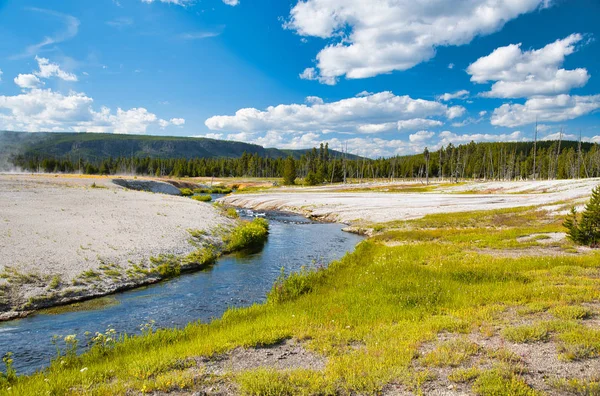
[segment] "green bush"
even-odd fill
[[[256,218],[251,222],[246,222],[234,229],[227,241],[226,251],[231,252],[245,249],[257,246],[263,244],[267,238],[269,226],[268,221],[262,218]]]
[[[194,193],[191,189],[187,188],[183,188],[179,190],[182,196],[192,196]]]
[[[212,199],[213,198],[209,195],[196,195],[198,196],[193,196],[192,199],[193,199],[200,202],[210,202]]]
[[[586,206],[580,217],[574,206],[563,224],[568,230],[567,235],[572,241],[580,245],[584,245],[596,248],[600,246],[600,186],[598,186],[592,190],[591,200]]]

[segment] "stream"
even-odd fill
[[[279,212],[255,213],[251,211],[241,210],[241,217],[266,216],[270,223],[270,232],[268,240],[261,251],[245,255],[230,255],[220,258],[216,264],[207,270],[185,275],[150,286],[116,294],[112,296],[119,303],[95,310],[63,313],[55,315],[37,313],[29,317],[0,324],[0,356],[11,351],[14,355],[14,366],[19,374],[28,374],[47,366],[56,355],[56,348],[51,342],[53,336],[76,334],[81,343],[87,330],[93,334],[111,328],[120,333],[140,334],[140,325],[154,321],[155,328],[182,327],[189,323],[198,321],[207,322],[222,315],[229,308],[261,303],[284,267],[286,274],[300,270],[301,266],[326,265],[351,251],[363,238],[357,235],[343,232],[340,224],[314,222],[297,215]]]

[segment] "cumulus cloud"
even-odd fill
[[[445,101],[450,101],[456,99],[463,99],[467,98],[470,92],[467,90],[462,90],[452,93],[446,93],[437,97],[438,100]]]
[[[435,136],[435,133],[430,131],[423,130],[410,135],[409,138],[410,142],[417,143],[421,143],[426,141]]]
[[[308,96],[305,98],[305,102],[311,104],[323,104],[324,102],[322,98],[315,96]]]
[[[439,134],[439,140],[436,146],[445,146],[450,143],[455,144],[464,144],[472,142],[470,141],[479,142],[510,142],[523,141],[527,140],[519,130],[509,134],[457,134],[450,131],[444,131]]]
[[[237,6],[239,4],[239,0],[222,0],[223,2],[224,3],[231,6]]]
[[[573,119],[590,113],[600,108],[600,95],[580,96],[574,96],[564,94],[551,97],[536,97],[529,99],[523,104],[505,104],[494,110],[491,119],[491,124],[497,126],[514,127],[533,123],[537,121],[544,122],[558,122]]]
[[[494,81],[490,91],[481,95],[487,97],[510,98],[529,97],[539,95],[555,95],[569,92],[571,89],[584,86],[588,81],[590,77],[586,69],[582,68],[567,70],[560,68],[566,57],[576,51],[576,46],[584,37],[580,34],[573,34],[565,38],[554,42],[538,50],[522,51],[520,43],[498,48],[489,55],[480,58],[468,67],[467,71],[471,76],[471,81],[478,83],[485,83]]]
[[[448,107],[447,114],[448,119],[453,119],[461,117],[465,114],[466,110],[464,107],[460,106],[454,106],[449,108]]]
[[[157,116],[143,108],[135,108],[128,110],[118,108],[116,113],[111,112],[109,108],[103,107],[97,112],[92,107],[93,99],[83,93],[71,92],[66,95],[47,89],[39,89],[35,88],[15,96],[0,96],[0,109],[6,111],[0,113],[0,129],[29,131],[33,132],[42,131],[56,131],[134,133],[145,133],[148,127],[157,121]]]
[[[206,120],[205,124],[209,129],[219,131],[233,131],[252,132],[275,131],[286,133],[317,132],[330,132],[371,133],[381,131],[389,127],[393,128],[398,121],[421,119],[437,116],[452,118],[458,117],[464,113],[465,109],[459,106],[450,107],[439,102],[420,99],[413,99],[408,96],[397,96],[390,92],[381,92],[365,96],[349,98],[334,102],[326,103],[278,105],[269,107],[263,111],[253,108],[244,108],[237,111],[235,115],[213,116]],[[437,122],[427,122],[425,126],[436,126]]]
[[[284,27],[292,30],[301,36],[309,36],[332,40],[316,56],[316,68],[310,66],[300,75],[304,78],[319,81],[326,84],[334,84],[340,76],[352,79],[370,77],[398,70],[405,70],[434,57],[436,46],[465,45],[477,36],[489,34],[501,29],[506,22],[521,15],[548,5],[548,0],[499,1],[495,0],[466,0],[458,2],[451,2],[444,0],[424,0],[404,1],[372,0],[367,2],[356,0],[300,0],[292,9]]]
[[[418,118],[414,118],[416,119],[402,120],[397,122],[397,130],[414,130],[426,128],[430,128],[444,125],[442,121],[428,119]]]
[[[47,58],[41,58],[36,56],[35,59],[38,63],[39,71],[33,73],[38,77],[47,79],[52,77],[56,77],[66,81],[76,82],[78,80],[77,76],[71,73],[66,72],[61,69],[59,65],[55,63],[51,63]]]
[[[44,84],[38,77],[32,74],[20,74],[14,78],[14,83],[18,86],[23,89],[30,89],[37,88]]]

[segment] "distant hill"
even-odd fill
[[[35,154],[46,157],[78,159],[89,161],[96,161],[112,157],[146,157],[167,159],[172,158],[237,158],[242,156],[244,152],[270,158],[283,158],[290,155],[297,159],[309,150],[284,150],[264,147],[248,143],[201,138],[161,136],[114,134],[102,133],[59,133],[39,132],[35,133],[0,131],[0,163],[12,155],[22,154],[27,155]],[[331,150],[333,156],[340,156],[341,153]],[[347,157],[357,159],[356,155]]]

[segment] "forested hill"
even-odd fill
[[[126,157],[171,159],[176,158],[240,158],[244,152],[251,155],[257,154],[261,157],[275,159],[290,156],[299,159],[308,150],[284,150],[272,148],[267,148],[257,145],[240,142],[216,140],[204,138],[155,136],[94,133],[51,133],[43,132],[33,133],[0,131],[0,157],[23,155],[28,157],[35,156],[42,158],[68,159],[79,161],[97,162],[110,158]]]

